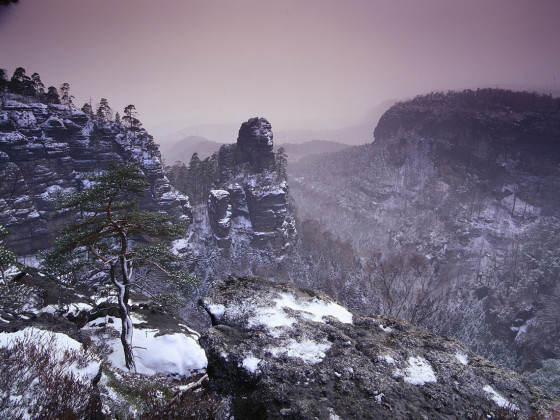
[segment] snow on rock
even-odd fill
[[[224,305],[218,304],[210,304],[206,305],[206,308],[209,312],[213,318],[219,320],[224,314],[226,309]]]
[[[468,358],[466,354],[460,352],[456,352],[455,354],[455,358],[462,364],[466,366],[467,364],[468,366]]]
[[[379,359],[384,361],[389,364],[395,364],[395,360],[394,359],[391,355],[386,354],[381,356],[380,355]]]
[[[3,108],[7,110],[14,110],[29,109],[29,106],[23,103],[13,100],[5,100],[3,103]]]
[[[274,347],[266,349],[276,358],[283,356],[300,359],[309,364],[315,364],[320,362],[326,357],[326,351],[332,346],[326,340],[319,342],[308,339],[294,340],[296,339],[290,339],[284,343],[282,347]]]
[[[382,331],[389,333],[393,332],[393,329],[390,327],[386,327],[382,324],[380,324],[379,327]]]
[[[210,196],[212,196],[216,198],[217,200],[221,200],[229,197],[229,192],[225,190],[211,190],[210,192]]]
[[[137,366],[143,367],[144,373],[158,373],[170,375],[188,376],[195,372],[201,371],[206,368],[207,362],[205,353],[194,339],[183,334],[175,333],[176,334],[157,335],[159,331],[155,330],[136,330],[133,341],[135,347],[135,354],[137,358]],[[121,359],[124,366],[124,354]]]
[[[80,189],[83,179],[107,166],[110,159],[122,162],[138,162],[143,172],[150,179],[150,193],[139,200],[139,207],[167,214],[175,221],[190,222],[190,205],[187,197],[175,193],[165,176],[158,149],[151,136],[143,129],[131,130],[114,122],[100,123],[76,108],[66,105],[49,105],[34,103],[29,106],[15,101],[0,101],[0,171],[8,168],[16,177],[18,187],[15,195],[7,189],[0,191],[0,201],[10,202],[3,212],[3,223],[12,232],[5,242],[18,254],[29,254],[48,247],[57,235],[60,226],[73,220],[73,214],[56,208],[55,201],[60,195]]]
[[[74,303],[70,304],[68,310],[68,314],[73,316],[77,316],[82,312],[88,312],[93,310],[93,306],[89,304],[81,302],[79,303]]]
[[[552,406],[553,401],[530,388],[522,377],[469,352],[467,348],[452,338],[436,336],[402,321],[382,316],[368,317],[348,313],[329,297],[320,291],[299,288],[254,277],[231,277],[214,283],[208,295],[200,301],[211,316],[213,326],[202,335],[200,342],[208,358],[208,375],[214,391],[231,401],[232,415],[236,418],[261,418],[255,413],[266,413],[271,418],[289,417],[300,418],[328,418],[333,411],[341,418],[468,418],[473,406],[488,406],[488,393],[481,391],[486,384],[509,394],[523,415],[528,417],[534,410]],[[387,334],[379,325],[388,326],[397,333]],[[470,354],[466,365],[458,361],[465,354]]]
[[[248,326],[264,325],[272,332],[279,327],[289,327],[298,320],[295,315],[303,317],[315,322],[325,322],[325,318],[332,317],[343,323],[352,323],[352,314],[340,305],[334,302],[328,302],[315,298],[309,301],[298,302],[293,294],[287,293],[281,293],[278,298],[273,300],[274,306],[268,306],[256,309],[248,321]]]
[[[397,369],[394,373],[394,377],[403,377],[404,381],[413,385],[423,385],[429,382],[436,382],[437,379],[433,370],[429,363],[421,357],[410,357],[408,360],[408,365],[404,370]]]
[[[503,397],[489,385],[484,385],[483,389],[494,402],[499,406],[504,408],[507,407],[515,411],[517,411],[520,409],[514,404],[510,403],[507,399]]]
[[[259,364],[262,360],[253,356],[249,356],[244,359],[243,358],[242,366],[248,371],[252,373],[256,373]],[[225,358],[226,360],[227,358],[227,354]]]
[[[194,338],[182,333],[162,334],[160,330],[135,328],[133,332],[132,346],[138,373],[152,375],[157,373],[165,375],[178,376],[188,376],[205,370],[207,363],[205,352]],[[98,343],[105,342],[111,349],[108,359],[117,369],[126,370],[124,354],[120,340],[121,323],[119,318],[112,317],[99,318],[87,324],[85,328],[91,330],[102,325],[109,325],[115,330],[117,334],[107,334],[102,337],[94,337]],[[131,317],[134,325],[146,322],[143,317],[135,315]]]
[[[171,250],[175,255],[179,255],[183,252],[187,250],[189,246],[189,240],[186,238],[179,238],[181,239],[174,240],[172,243]]]

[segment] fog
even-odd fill
[[[305,129],[315,138],[323,131],[368,124],[363,133],[371,133],[378,118],[369,112],[389,100],[404,99],[435,90],[474,88],[483,86],[552,91],[558,88],[556,82],[560,62],[556,42],[560,37],[560,28],[555,21],[560,14],[560,3],[551,1],[486,1],[452,2],[437,0],[358,1],[348,2],[329,0],[266,2],[246,0],[233,2],[169,0],[164,3],[134,0],[83,2],[69,0],[27,1],[0,9],[1,67],[12,73],[17,66],[23,66],[29,74],[38,72],[47,86],[69,82],[78,107],[91,99],[94,104],[103,96],[115,110],[121,111],[127,104],[134,104],[145,127],[161,138],[185,129],[187,135],[211,136],[216,124],[228,127],[219,136],[235,139],[237,126],[252,116],[264,116],[270,120],[276,133]],[[366,138],[345,141],[365,142]]]

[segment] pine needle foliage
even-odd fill
[[[60,208],[78,210],[78,220],[64,228],[55,242],[54,247],[43,255],[43,270],[48,276],[64,283],[68,286],[73,286],[82,280],[83,273],[93,269],[108,271],[108,282],[117,291],[119,311],[122,324],[121,342],[123,346],[127,368],[131,370],[135,369],[132,351],[132,323],[129,316],[129,298],[131,288],[144,289],[143,278],[135,278],[136,268],[148,266],[159,271],[162,278],[170,281],[177,290],[184,290],[196,280],[182,269],[180,260],[170,250],[168,240],[178,237],[185,232],[187,226],[183,223],[173,224],[168,216],[139,209],[137,199],[149,188],[149,181],[136,164],[121,165],[112,161],[108,170],[90,178],[88,188],[62,198]]]

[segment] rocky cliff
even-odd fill
[[[122,162],[138,162],[150,181],[150,188],[141,204],[144,208],[168,213],[177,219],[190,220],[191,209],[187,198],[173,190],[164,175],[158,149],[151,136],[143,129],[130,129],[113,122],[97,122],[92,117],[73,107],[33,102],[29,97],[12,97],[7,93],[0,104],[0,220],[11,232],[6,243],[20,254],[29,254],[49,246],[60,228],[71,219],[71,215],[60,213],[56,208],[57,198],[62,194],[70,193],[85,187],[86,178],[91,173],[105,169],[111,160]]]
[[[265,118],[252,118],[241,125],[237,143],[221,146],[218,157],[220,179],[216,189],[210,191],[208,202],[208,218],[218,244],[221,248],[228,248],[233,241],[249,239],[254,246],[263,249],[269,246],[278,255],[285,253],[295,232],[294,221],[288,206],[288,183],[277,173],[273,143],[273,136],[270,123]]]
[[[405,322],[381,316],[369,317],[352,314],[323,293],[314,290],[302,289],[254,278],[231,278],[214,284],[209,296],[201,301],[211,317],[213,325],[200,339],[208,358],[208,372],[211,387],[220,394],[230,398],[232,414],[237,418],[359,419],[430,418],[499,418],[509,416],[517,418],[551,415],[556,402],[528,384],[523,377],[495,365],[473,353],[456,340],[427,333]]]
[[[352,282],[360,298],[352,301],[356,310],[397,314],[439,332],[460,337],[486,356],[520,369],[535,369],[543,359],[560,358],[560,329],[554,326],[552,309],[559,300],[559,265],[558,241],[560,213],[560,101],[547,96],[491,89],[476,91],[435,93],[397,104],[384,114],[375,130],[375,142],[333,154],[305,159],[290,167],[291,190],[301,217],[315,219],[325,228],[353,244],[363,261],[363,275]],[[415,288],[407,290],[407,284],[416,284]],[[384,297],[377,290],[386,290]]]

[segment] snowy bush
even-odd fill
[[[100,407],[93,389],[93,380],[101,364],[92,353],[81,349],[79,343],[65,335],[28,328],[15,334],[0,333],[0,401],[0,418],[82,419],[89,413],[98,412]]]

